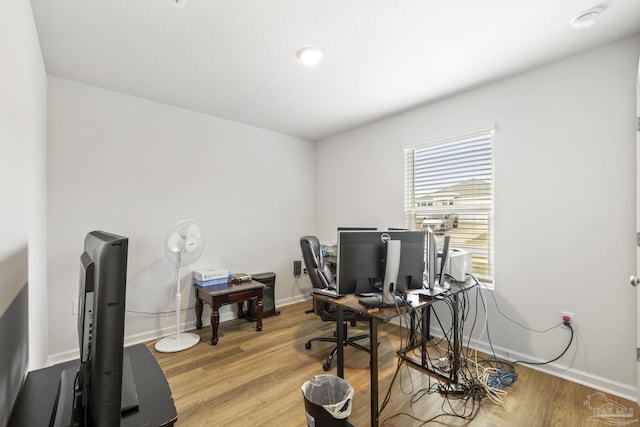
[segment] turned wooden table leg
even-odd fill
[[[218,341],[218,337],[219,317],[219,307],[214,306],[214,308],[212,308],[211,319],[212,334],[211,343],[212,345],[216,345]]]
[[[199,299],[196,299],[195,309],[196,315],[196,328],[198,329],[202,329],[202,319],[203,305],[203,301]]]

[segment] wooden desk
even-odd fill
[[[344,338],[343,318],[345,310],[352,311],[370,318],[370,330],[369,334],[370,346],[370,395],[371,427],[378,427],[379,398],[378,383],[378,328],[379,324],[389,321],[399,315],[397,308],[382,308],[375,310],[369,310],[359,302],[359,297],[355,295],[349,295],[339,298],[332,298],[318,294],[312,293],[313,298],[331,303],[335,305],[337,318],[336,322],[337,350],[337,376],[344,379],[344,348],[343,344]],[[429,306],[426,304],[421,304],[416,307],[400,307],[400,313],[405,313],[419,308]]]
[[[144,344],[138,344],[124,349],[124,354],[129,356],[138,394],[139,404],[139,409],[126,414],[121,420],[121,426],[171,426],[177,421],[177,414],[170,387],[163,372],[154,356]],[[76,360],[29,372],[13,409],[7,426],[22,427],[45,427],[49,426],[50,417],[54,408],[61,373],[66,369],[73,368],[79,364]]]
[[[208,303],[211,308],[211,322],[212,332],[211,345],[217,345],[218,339],[219,317],[219,307],[226,305],[241,302],[255,298],[256,300],[256,331],[262,331],[264,284],[256,281],[246,283],[221,285],[205,287],[194,285],[196,290],[196,325],[197,329],[202,329],[202,314],[204,302]]]
[[[424,351],[428,337],[428,315],[425,314],[432,304],[436,303],[442,299],[420,299],[417,294],[410,295],[408,299],[411,304],[392,308],[382,308],[374,310],[369,310],[359,302],[359,297],[355,295],[347,295],[341,298],[334,298],[312,293],[313,298],[331,303],[336,306],[337,366],[337,375],[344,379],[344,328],[341,327],[345,310],[352,311],[370,318],[370,391],[371,427],[378,427],[379,421],[378,362],[378,325],[406,313],[412,314],[412,323],[414,318],[413,314],[418,310],[422,310],[423,332],[422,337],[410,337],[410,345],[414,346],[421,345],[423,352],[423,362],[425,355]],[[453,305],[454,353],[459,355],[458,330],[458,294],[475,286],[476,284],[469,282],[454,284],[448,294],[453,300]],[[454,376],[447,381],[457,381],[457,363],[460,358],[454,356],[453,361],[454,365],[452,370]],[[403,360],[415,367],[424,366],[424,362],[421,364],[402,356]]]

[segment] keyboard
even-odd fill
[[[323,289],[319,288],[313,288],[313,292],[317,294],[334,298],[340,298],[344,296],[345,295],[339,294],[338,294],[336,290]]]

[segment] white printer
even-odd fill
[[[471,274],[472,264],[471,255],[469,252],[455,248],[451,248],[448,255],[445,266],[444,273],[452,277],[459,282],[464,282],[466,279],[466,274]],[[438,256],[438,264],[440,264],[441,256]],[[438,270],[440,270],[440,265],[438,265]]]

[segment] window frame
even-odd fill
[[[420,230],[429,226],[435,231],[439,246],[442,247],[443,235],[451,234],[451,246],[469,251],[472,255],[473,274],[487,286],[492,289],[495,285],[494,234],[494,218],[495,202],[494,181],[495,127],[491,126],[474,131],[404,147],[405,228]],[[480,236],[486,231],[486,239],[471,238],[464,244],[463,233],[476,233]],[[417,151],[422,156],[417,167],[416,160]],[[457,232],[459,224],[464,224],[464,231]],[[451,181],[453,175],[458,181]],[[426,160],[430,156],[435,160]],[[432,168],[437,162],[438,168]],[[417,178],[417,174],[423,175]]]

